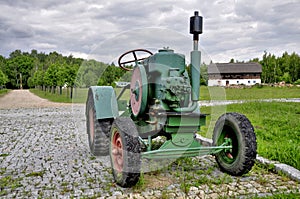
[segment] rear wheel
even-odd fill
[[[117,184],[123,187],[130,187],[134,185],[138,182],[140,175],[141,155],[141,151],[140,142],[138,137],[138,133],[134,123],[130,118],[117,118],[112,125],[111,132],[110,156],[114,178]]]
[[[253,127],[247,117],[241,114],[237,113],[226,113],[221,116],[217,121],[214,129],[213,138],[213,142],[214,146],[218,146],[222,145],[226,141],[232,144],[232,149],[228,150],[224,150],[215,155],[216,156],[216,160],[221,170],[228,173],[232,175],[242,175],[250,171],[255,161],[257,153],[256,151],[257,147],[256,138]]]
[[[94,100],[92,92],[89,92],[88,97],[86,108],[86,120],[88,139],[90,150],[93,155],[98,156],[104,156],[109,154],[109,134],[111,127],[111,119],[106,119],[100,120],[96,119],[96,113],[94,104]]]

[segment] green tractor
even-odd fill
[[[120,56],[118,62],[119,66],[125,70],[132,70],[131,83],[123,87],[118,97],[111,86],[93,86],[89,88],[86,106],[87,129],[89,145],[92,154],[96,156],[110,155],[111,162],[114,178],[117,184],[123,187],[129,187],[135,185],[138,181],[140,176],[142,159],[158,160],[163,159],[174,159],[182,157],[190,157],[204,155],[214,155],[221,170],[232,175],[241,175],[248,172],[254,164],[257,152],[256,138],[253,127],[250,122],[244,115],[237,113],[225,113],[217,120],[213,134],[213,144],[208,146],[196,138],[196,134],[205,123],[206,115],[201,113],[198,101],[200,92],[200,71],[201,53],[198,49],[199,36],[202,32],[202,17],[196,12],[190,19],[190,32],[193,36],[193,50],[191,54],[190,75],[188,74],[184,55],[175,53],[169,49],[162,49],[154,54],[144,49],[138,49],[129,51]],[[152,145],[152,140],[159,136],[163,137],[165,141],[157,150]],[[120,98],[126,90],[130,88],[130,99],[124,101]],[[132,60],[123,60],[128,55],[133,55]],[[127,66],[134,63],[133,69]],[[147,56],[138,57],[142,53]]]

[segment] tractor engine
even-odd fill
[[[166,49],[162,49],[164,50],[159,50],[159,52],[144,62],[146,67],[148,71],[149,77],[148,81],[149,83],[149,90],[151,91],[149,96],[150,100],[160,100],[165,110],[171,110],[174,108],[178,108],[183,107],[188,105],[189,98],[191,91],[191,87],[189,78],[187,73],[185,70],[185,60],[184,55],[177,54],[172,50]]]
[[[170,77],[164,78],[162,80],[163,86],[161,89],[162,96],[159,98],[167,104],[172,108],[176,108],[182,106],[191,92],[191,87],[187,78],[178,76],[181,74],[175,74],[171,75],[170,73]]]
[[[153,136],[158,136],[160,132],[165,135],[167,125],[172,119],[181,120],[184,116],[185,113],[199,113],[199,107],[196,101],[192,101],[192,90],[191,82],[186,67],[184,55],[176,53],[170,49],[166,48],[160,50],[155,54],[145,59],[137,64],[133,71],[130,87],[130,107],[131,117],[135,122],[138,129],[141,133],[142,137]],[[197,117],[189,119],[195,120],[193,126],[194,126],[193,131],[197,130],[199,126],[199,114]],[[170,133],[177,132],[178,129],[175,128],[169,129]],[[200,73],[198,73],[198,80],[200,77]],[[199,86],[195,89],[199,90]]]

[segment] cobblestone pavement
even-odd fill
[[[144,174],[136,187],[125,189],[119,187],[115,184],[111,173],[109,157],[93,157],[89,152],[85,126],[84,105],[68,106],[64,107],[30,108],[0,109],[0,198],[103,198],[195,198],[242,197],[247,198],[255,195],[262,196],[274,193],[291,192],[300,192],[300,184],[288,178],[268,171],[257,164],[250,173],[242,177],[233,177],[220,172],[212,156],[191,158],[174,162],[164,169]]]

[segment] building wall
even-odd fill
[[[234,85],[238,85],[242,84],[247,85],[251,86],[249,85],[261,84],[261,79],[209,79],[208,82],[208,86],[219,86]]]

